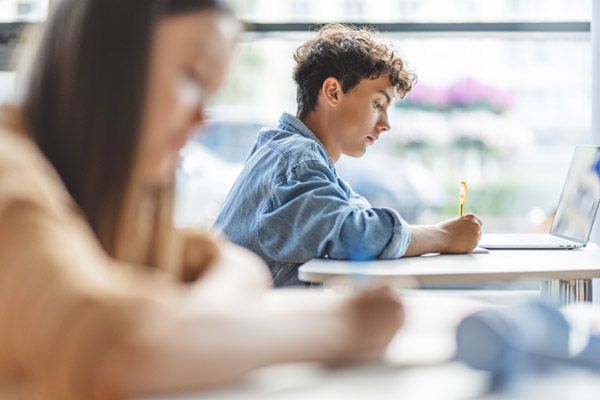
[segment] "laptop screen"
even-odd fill
[[[577,146],[567,176],[550,233],[557,236],[582,243],[587,243],[600,201],[600,146]]]

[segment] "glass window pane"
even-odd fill
[[[392,206],[412,223],[430,223],[454,216],[458,211],[458,183],[465,179],[469,185],[469,198],[465,209],[484,218],[487,231],[521,231],[545,229],[557,203],[574,145],[590,142],[591,88],[591,45],[589,37],[501,38],[407,38],[390,35],[384,38],[391,41],[419,77],[418,83],[406,99],[398,102],[390,112],[392,129],[360,159],[342,159],[338,164],[340,175],[351,183],[356,191],[368,197],[375,206]],[[261,125],[274,126],[283,110],[295,114],[295,88],[292,78],[294,50],[311,35],[280,34],[276,37],[250,38],[240,43],[225,86],[215,102],[216,120],[235,119],[227,127],[211,128],[199,140],[237,166],[241,166]]]
[[[46,19],[48,10],[48,4],[49,0],[0,0],[0,22],[21,22],[19,21],[31,22],[42,21]]]
[[[262,0],[234,0],[232,2],[242,19],[253,22],[323,22],[346,21],[377,22],[496,22],[525,21],[590,21],[592,0],[576,0],[572,1],[556,0],[422,0]]]

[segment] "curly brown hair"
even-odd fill
[[[342,24],[329,24],[322,27],[318,32],[317,36],[299,47],[295,53],[294,58],[297,64],[294,70],[293,77],[297,85],[297,100],[298,106],[297,117],[301,119],[307,116],[316,107],[318,95],[324,81],[330,77],[334,77],[340,81],[343,93],[347,93],[364,79],[376,79],[383,75],[389,77],[395,96],[402,98],[410,91],[417,78],[413,72],[407,70],[404,63],[396,54],[392,47],[377,41],[378,35],[376,31]]]

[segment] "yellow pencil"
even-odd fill
[[[467,198],[467,186],[465,182],[461,181],[460,185],[459,204],[459,216],[463,217],[464,213],[464,206],[466,202]]]

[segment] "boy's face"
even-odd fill
[[[340,91],[339,102],[332,110],[332,122],[331,126],[335,127],[330,134],[329,143],[336,153],[343,154],[353,157],[361,157],[366,151],[367,147],[373,144],[379,137],[381,133],[390,129],[387,112],[393,98],[393,88],[388,77],[382,76],[376,79],[363,79],[360,83],[345,94]]]

